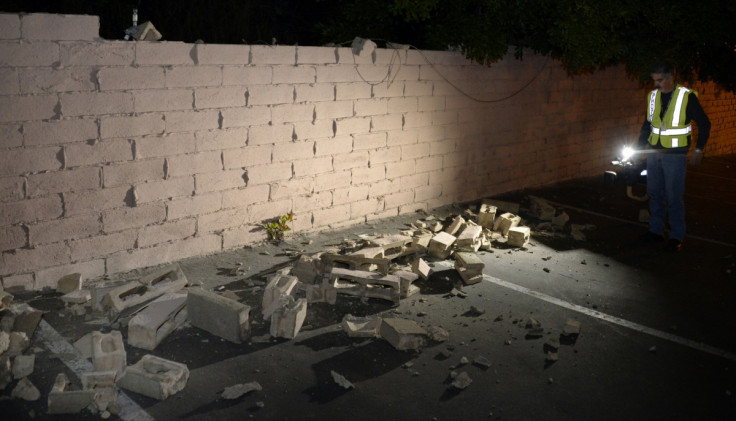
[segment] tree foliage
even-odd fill
[[[101,37],[119,40],[130,23],[131,9],[138,7],[140,22],[150,20],[167,40],[191,42],[200,39],[209,43],[272,43],[310,45],[345,44],[357,36],[378,41],[409,44],[421,49],[459,49],[470,58],[480,63],[489,64],[501,59],[510,49],[520,59],[526,50],[550,56],[560,61],[571,75],[592,72],[611,65],[624,64],[632,76],[646,80],[652,62],[663,60],[671,61],[684,80],[712,80],[731,91],[736,91],[736,3],[731,0],[652,0],[645,2],[634,0],[223,0],[212,2],[191,0],[6,0],[2,11],[95,14],[101,18]]]

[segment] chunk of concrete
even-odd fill
[[[563,211],[558,215],[553,218],[551,222],[556,227],[561,229],[562,228],[568,223],[570,219],[569,215],[565,212]]]
[[[380,336],[386,340],[398,350],[416,350],[426,343],[427,332],[415,322],[411,320],[398,318],[383,318],[380,327]]]
[[[379,273],[346,269],[333,267],[330,273],[335,282],[333,284],[337,289],[337,293],[345,293],[353,295],[361,295],[370,298],[376,298],[383,299],[398,303],[401,296],[401,281],[399,277],[392,275],[384,275]],[[340,279],[348,280],[352,283],[357,283],[362,288],[345,288],[346,284],[338,282]]]
[[[450,337],[450,333],[446,330],[438,326],[430,326],[426,329],[429,339],[436,342],[443,342],[448,341]]]
[[[262,299],[262,312],[264,320],[267,320],[271,315],[279,306],[280,299],[291,294],[298,281],[297,277],[277,273],[270,278],[265,288]]]
[[[441,231],[434,236],[430,241],[428,249],[428,254],[432,257],[443,259],[448,258],[452,251],[452,247],[456,240],[456,237],[444,231]]]
[[[329,276],[323,276],[321,284],[314,284],[306,285],[305,289],[307,302],[309,303],[318,302],[325,302],[331,304],[336,304],[337,290],[330,281]]]
[[[10,336],[8,332],[0,331],[0,355],[1,355],[9,348],[10,342]]]
[[[114,314],[120,313],[125,309],[150,301],[168,292],[173,292],[181,289],[187,285],[187,279],[179,265],[171,265],[145,276],[139,280],[130,282],[115,288],[104,296],[102,303],[103,307]]]
[[[524,247],[528,243],[530,239],[531,229],[525,226],[518,226],[509,229],[508,234],[508,239],[507,244],[511,246],[518,247]]]
[[[380,327],[382,319],[378,316],[372,317],[358,317],[350,314],[346,314],[341,321],[341,326],[349,337],[357,337],[361,338],[370,337],[375,337],[379,336]]]
[[[455,377],[454,378],[452,382],[452,386],[456,388],[461,390],[466,388],[472,383],[472,379],[470,377],[467,373],[468,372],[461,372]]]
[[[99,411],[104,411],[112,404],[117,403],[118,393],[115,381],[116,381],[117,371],[104,371],[86,372],[81,374],[82,386],[83,390],[92,390],[97,392],[94,401],[95,405]]]
[[[518,226],[522,219],[518,216],[508,212],[503,214],[497,218],[494,224],[494,231],[500,232],[504,237],[507,236],[508,232],[510,228]]]
[[[551,205],[545,200],[541,198],[534,196],[529,196],[529,209],[531,214],[541,220],[547,221],[551,221],[555,217],[556,211],[555,207]]]
[[[306,317],[308,304],[306,299],[300,298],[296,300],[291,296],[282,297],[282,305],[273,313],[270,328],[270,336],[291,339],[295,338],[302,326]]]
[[[9,333],[9,345],[4,355],[11,357],[22,355],[25,350],[30,346],[30,341],[24,332],[16,332],[14,331]]]
[[[322,271],[322,264],[320,259],[309,255],[300,255],[293,267],[291,271],[292,275],[296,276],[300,282],[307,284],[311,284],[317,281]]]
[[[488,229],[492,229],[495,217],[497,211],[497,207],[486,203],[482,203],[480,207],[479,212],[477,216],[477,223],[484,228]]]
[[[125,370],[127,363],[127,354],[125,350],[121,331],[114,330],[106,334],[98,331],[92,332],[92,361],[96,371],[109,371],[114,370],[121,374]]]
[[[179,291],[165,294],[155,300],[134,316],[128,323],[128,344],[140,348],[148,350],[152,350],[172,332],[186,321],[187,317],[186,303],[187,299],[187,291]]]
[[[455,260],[455,268],[467,285],[478,283],[482,281],[483,270],[485,265],[479,257],[475,253],[463,252],[457,252],[454,254]]]
[[[187,314],[192,325],[234,343],[241,343],[249,337],[250,331],[249,315],[251,311],[250,307],[237,301],[226,298],[200,288],[189,288],[187,299]]]
[[[477,252],[481,245],[480,237],[483,229],[481,226],[470,223],[469,222],[457,237],[456,244],[459,250],[466,251]]]
[[[81,289],[83,284],[82,275],[81,273],[72,273],[64,276],[57,281],[57,286],[56,290],[62,294],[66,294]]]
[[[11,365],[11,360],[8,356],[0,356],[0,391],[4,390],[13,380]]]
[[[159,400],[164,400],[170,396],[175,394],[184,389],[189,377],[189,371],[186,365],[154,356],[149,354],[144,356],[135,364],[128,367],[122,376],[118,378],[117,385],[122,388]]]
[[[465,219],[461,216],[457,215],[451,222],[444,230],[447,234],[454,236],[463,229],[466,223]]]
[[[75,290],[65,294],[61,298],[62,301],[69,304],[83,304],[89,302],[91,299],[91,292],[85,288],[81,290]]]
[[[416,258],[412,263],[412,271],[420,276],[423,280],[427,280],[432,273],[432,269],[425,260],[421,258]]]
[[[74,342],[73,346],[80,354],[84,358],[89,360],[92,356],[92,332],[86,334],[76,341]]]
[[[519,203],[499,200],[493,199],[484,199],[482,202],[490,206],[495,206],[499,210],[515,214],[518,214],[520,210],[520,207]]]
[[[375,265],[377,271],[383,274],[387,274],[389,269],[390,260],[386,258],[369,258],[358,255],[343,255],[331,253],[325,253],[320,256],[320,258],[323,263],[323,268],[324,272],[330,272],[331,268],[345,266],[352,270],[370,270]]]
[[[383,250],[383,257],[390,259],[400,256],[404,250],[404,248],[412,243],[412,238],[409,236],[401,235],[397,234],[370,240],[370,244],[376,247],[381,247]]]
[[[397,276],[400,280],[400,284],[401,298],[406,298],[419,291],[417,288],[412,288],[414,282],[419,279],[419,275],[415,273],[404,270],[397,270],[392,273],[392,275]]]
[[[13,299],[13,295],[5,291],[4,290],[2,286],[0,284],[0,311],[1,311],[8,307],[12,303]]]
[[[353,383],[352,383],[348,380],[342,375],[338,373],[333,370],[331,370],[331,375],[334,381],[339,385],[345,389],[351,389],[355,387]]]
[[[37,401],[40,397],[40,392],[27,377],[23,377],[17,384],[11,393],[11,397],[22,399],[28,401]]]
[[[56,378],[55,382],[48,396],[48,405],[47,414],[76,414],[93,404],[98,392],[94,390],[66,390],[70,382],[65,373],[59,373]]]
[[[253,391],[262,391],[262,386],[258,382],[254,381],[243,384],[237,384],[232,386],[226,387],[223,391],[221,395],[223,399],[230,400],[238,399],[240,397]]]
[[[29,376],[34,371],[35,359],[35,354],[29,355],[20,355],[15,357],[13,361],[12,369],[13,377],[16,379],[20,379]]]
[[[40,310],[36,309],[25,303],[17,304],[10,307],[11,311],[14,316],[13,331],[25,333],[28,339],[31,339],[41,319],[43,314]]]

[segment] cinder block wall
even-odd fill
[[[636,138],[644,113],[644,92],[618,68],[571,80],[557,62],[529,54],[521,62],[510,57],[488,68],[470,63],[457,53],[382,50],[356,57],[349,48],[132,42],[100,40],[97,16],[0,14],[0,276],[5,287],[52,288],[60,276],[79,271],[88,279],[243,246],[266,238],[262,221],[293,211],[295,231],[323,230],[505,192],[603,172],[619,146]],[[697,87],[715,128],[708,155],[736,153],[735,97],[708,84]]]

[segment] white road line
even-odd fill
[[[81,377],[82,373],[94,371],[94,367],[90,361],[82,357],[76,349],[68,342],[45,320],[41,320],[37,334],[51,352],[57,355],[66,366],[74,372],[77,377]],[[123,421],[152,421],[156,420],[122,391],[119,391],[117,403],[121,406],[121,411],[118,415]]]
[[[736,354],[699,342],[680,337],[672,334],[651,328],[617,317],[613,316],[559,299],[494,277],[484,275],[484,279],[498,285],[542,300],[577,312],[637,331],[682,345],[704,352],[734,361],[736,361]]]

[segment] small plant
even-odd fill
[[[293,212],[290,212],[281,216],[275,221],[266,223],[264,226],[268,233],[270,239],[279,242],[283,240],[284,232],[289,231],[291,228],[287,225],[294,220],[294,216]]]

